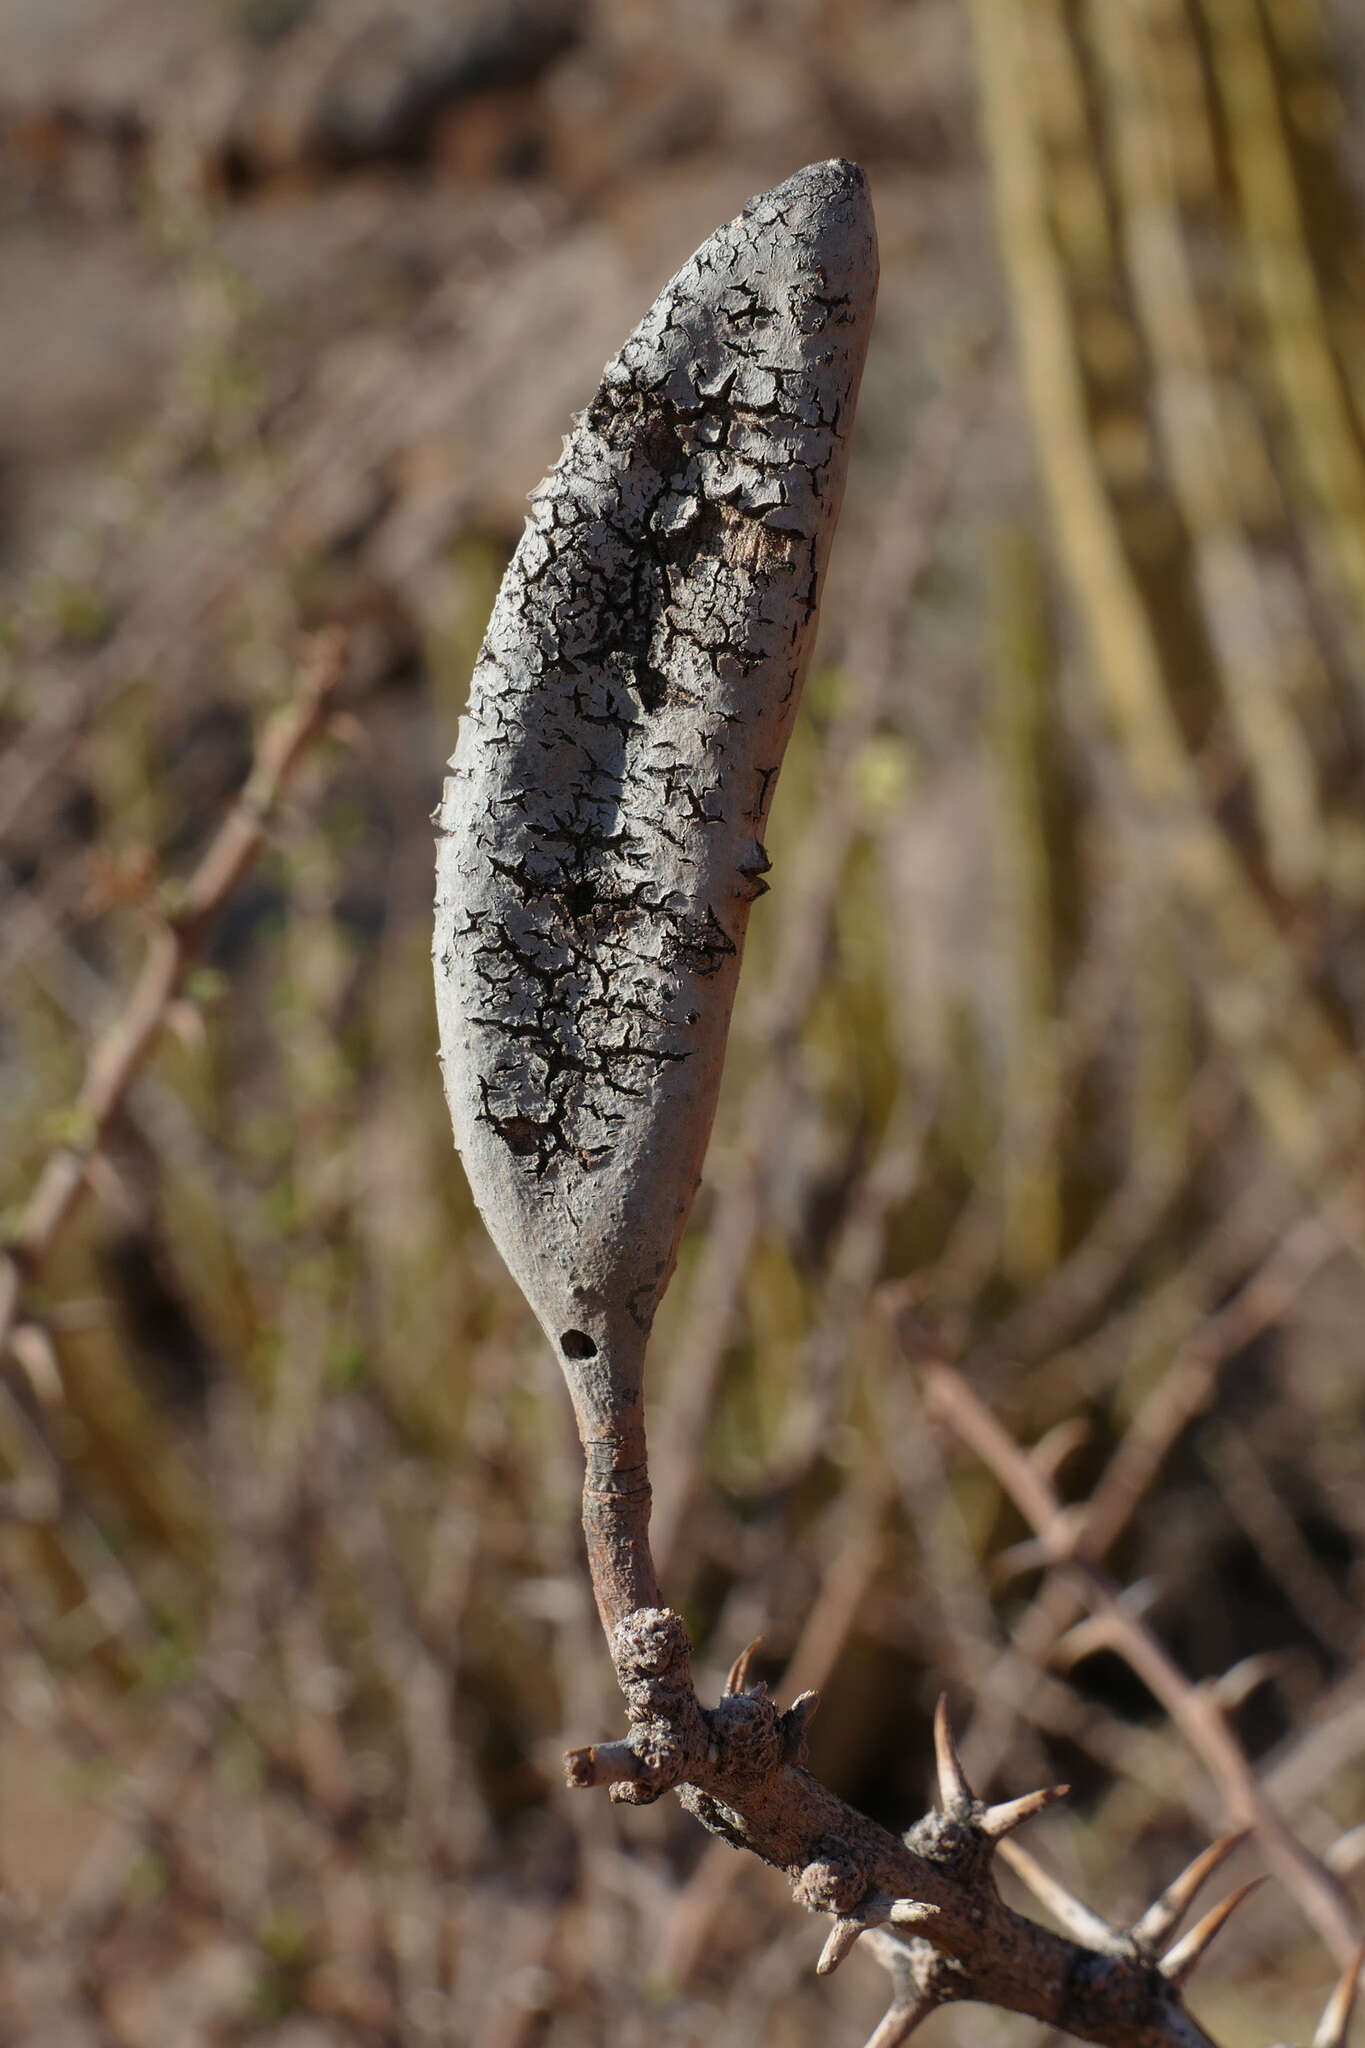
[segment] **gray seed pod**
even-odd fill
[[[542,486],[494,607],[440,809],[435,964],[443,1066],[457,1143],[488,1228],[565,1367],[585,1440],[616,1459],[626,1409],[637,1411],[644,1344],[674,1261],[710,1131],[749,904],[764,888],[763,827],[814,636],[819,589],[844,483],[848,437],[878,279],[875,232],[864,175],[836,160],[807,167],[712,235],[665,289],[615,360]]]

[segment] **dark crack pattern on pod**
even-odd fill
[[[640,1349],[671,1268],[708,1137],[748,909],[766,886],[762,830],[811,647],[821,579],[843,488],[847,438],[871,320],[878,266],[865,177],[838,161],[808,167],[713,234],[663,292],[615,360],[540,489],[493,611],[441,807],[435,960],[444,1070],[458,1144],[490,1231],[560,1354],[590,1361]]]

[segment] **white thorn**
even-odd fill
[[[936,2009],[936,2002],[931,1999],[921,1999],[910,2005],[892,2004],[866,2043],[864,2048],[897,2048],[906,2041],[925,2018]]]
[[[1365,1944],[1355,1953],[1343,1972],[1329,1999],[1313,2038],[1312,2048],[1344,2048],[1356,2000],[1361,1971],[1365,1964]]]
[[[865,1929],[866,1924],[862,1919],[839,1918],[834,1921],[827,1937],[816,1967],[817,1974],[823,1976],[832,1973],[849,1953]]]
[[[1199,1891],[1211,1875],[1246,1838],[1248,1830],[1241,1830],[1222,1837],[1200,1853],[1165,1888],[1132,1926],[1129,1931],[1134,1941],[1141,1947],[1155,1950],[1172,1934]]]
[[[1184,1983],[1201,1960],[1214,1939],[1243,1900],[1261,1886],[1265,1879],[1257,1878],[1239,1887],[1216,1906],[1179,1942],[1170,1950],[1160,1963],[1161,1974],[1170,1982],[1178,1986]]]
[[[989,1840],[1000,1840],[1044,1810],[1069,1795],[1070,1785],[1056,1785],[1038,1790],[1010,1801],[1002,1802],[988,1807],[978,1821],[979,1829]]]
[[[788,1710],[788,1716],[803,1729],[809,1725],[820,1705],[821,1695],[818,1690],[809,1689],[796,1696]]]
[[[947,1815],[960,1814],[973,1803],[973,1795],[965,1777],[950,1723],[946,1694],[941,1694],[936,1705],[933,1728],[936,1757],[940,1809]]]
[[[1045,1908],[1079,1941],[1098,1952],[1112,1954],[1123,1945],[1123,1937],[1039,1864],[1022,1847],[1010,1840],[1002,1840],[997,1852]]]
[[[905,1931],[913,1931],[926,1924],[939,1914],[940,1908],[930,1903],[905,1899],[892,1901],[884,1917],[888,1924]]]

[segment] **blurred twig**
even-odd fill
[[[152,935],[142,971],[120,1016],[93,1050],[72,1112],[82,1143],[54,1151],[41,1171],[0,1264],[0,1355],[7,1348],[18,1317],[25,1280],[37,1269],[87,1182],[90,1166],[120,1108],[131,1081],[159,1039],[169,1009],[215,917],[263,843],[271,815],[297,761],[319,731],[344,669],[347,639],[340,627],[319,632],[310,646],[295,696],[267,731],[249,780],[188,882],[171,894],[165,917]]]
[[[1023,1452],[956,1371],[940,1363],[925,1371],[928,1412],[949,1425],[985,1462],[1038,1535],[1053,1561],[1072,1573],[1091,1613],[1103,1622],[1106,1637],[1171,1716],[1222,1788],[1232,1826],[1254,1826],[1268,1861],[1342,1964],[1359,1947],[1360,1931],[1350,1902],[1335,1875],[1299,1841],[1260,1786],[1212,1690],[1190,1684],[1146,1625],[1123,1600],[1120,1587],[1075,1548],[1076,1524],[1035,1462]]]
[[[1182,1346],[1130,1424],[1087,1499],[1069,1518],[1071,1552],[1097,1566],[1110,1553],[1154,1483],[1179,1436],[1211,1402],[1221,1370],[1259,1336],[1282,1321],[1308,1280],[1341,1248],[1329,1205],[1290,1229],[1229,1302],[1203,1320]],[[1056,1641],[1073,1625],[1086,1606],[1073,1580],[1048,1579],[1013,1627],[1010,1657],[1018,1655],[1041,1667]],[[989,1782],[1005,1740],[1012,1690],[989,1680],[980,1687],[976,1713],[963,1747],[984,1782]]]

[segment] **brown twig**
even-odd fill
[[[1360,1933],[1351,1905],[1336,1877],[1298,1840],[1260,1786],[1212,1690],[1191,1685],[1141,1619],[1121,1599],[1119,1586],[1076,1549],[1077,1529],[1048,1481],[957,1373],[939,1364],[926,1371],[926,1406],[985,1462],[1043,1542],[1054,1563],[1067,1567],[1092,1614],[1103,1622],[1109,1642],[1165,1708],[1222,1789],[1233,1825],[1253,1827],[1269,1864],[1298,1901],[1339,1962],[1344,1963],[1359,1945]]]
[[[880,1561],[877,1529],[885,1502],[879,1488],[869,1500],[860,1498],[829,1563],[785,1673],[785,1683],[797,1699],[817,1696],[832,1676]],[[743,1867],[718,1839],[699,1864],[672,1910],[664,1973],[669,1980],[685,1984]],[[725,1688],[728,1695],[748,1691],[750,1664],[762,1638],[736,1658]]]
[[[90,1170],[134,1078],[160,1037],[169,1009],[215,917],[263,844],[268,823],[295,765],[320,728],[345,666],[346,636],[341,628],[328,628],[311,641],[296,694],[265,733],[251,776],[188,882],[172,893],[162,922],[154,930],[140,974],[124,1010],[93,1050],[72,1114],[83,1143],[53,1151],[41,1171],[0,1264],[0,1356],[5,1352],[16,1324],[26,1281],[41,1263],[88,1182]]]
[[[1190,1423],[1207,1408],[1225,1365],[1263,1332],[1281,1322],[1306,1285],[1341,1243],[1331,1224],[1336,1205],[1330,1203],[1290,1228],[1227,1302],[1203,1320],[1176,1352],[1171,1364],[1137,1412],[1084,1505],[1078,1509],[1070,1530],[1073,1552],[1098,1565],[1113,1548],[1150,1489],[1174,1443]],[[1056,1643],[1087,1609],[1074,1581],[1050,1574],[1011,1630],[1010,1661],[1020,1657],[1041,1668]],[[988,1780],[1004,1744],[1011,1695],[998,1684],[996,1671],[978,1689],[978,1707],[964,1745],[980,1775]]]

